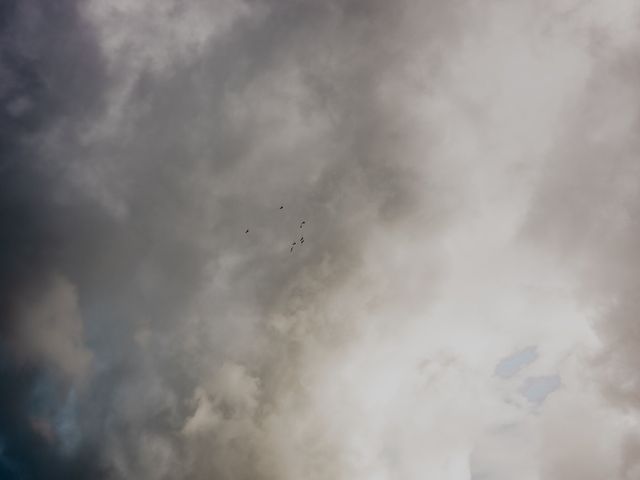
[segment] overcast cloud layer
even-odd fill
[[[4,0],[0,5],[0,479],[415,480],[635,480],[640,478],[640,116],[640,5],[632,0],[489,1],[455,0]]]

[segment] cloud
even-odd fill
[[[83,335],[83,323],[79,313],[74,289],[67,281],[59,277],[54,277],[40,300],[29,300],[26,306],[18,309],[15,331],[10,341],[10,347],[19,361],[41,363],[53,368],[66,377],[72,380],[80,380],[86,376],[90,363],[91,355],[84,344]]]
[[[0,286],[3,385],[17,385],[3,401],[1,467],[7,477],[58,478],[380,479],[393,478],[632,478],[636,464],[636,369],[634,274],[637,100],[633,1],[614,9],[605,2],[518,3],[338,1],[66,1],[57,6],[32,0],[3,5],[1,45]]]
[[[82,122],[99,101],[99,62],[91,55],[98,52],[89,32],[84,29],[74,2],[62,1],[53,6],[45,2],[8,2],[2,4],[0,79],[0,279],[0,331],[1,358],[0,379],[3,393],[0,400],[0,428],[1,432],[0,477],[9,478],[102,478],[105,470],[93,442],[87,438],[76,448],[70,448],[67,435],[74,436],[56,423],[68,404],[70,393],[88,374],[91,354],[85,343],[83,321],[78,302],[78,293],[61,264],[67,233],[63,225],[73,209],[60,204],[56,168],[50,168],[47,156],[42,154],[38,140],[44,131],[56,128],[63,117],[71,128],[77,122]],[[76,58],[75,76],[66,65],[70,57]],[[71,90],[77,103],[68,102],[67,93]],[[69,426],[76,412],[68,412]]]

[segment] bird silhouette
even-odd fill
[[[245,234],[248,233],[249,233],[249,229],[246,229]]]
[[[279,209],[282,210],[284,207],[282,204]]]

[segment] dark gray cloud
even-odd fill
[[[102,77],[98,46],[79,15],[75,2],[8,2],[2,4],[0,40],[0,289],[1,370],[0,429],[2,478],[100,478],[104,472],[97,447],[89,440],[71,451],[63,452],[52,424],[55,411],[63,408],[71,385],[87,366],[90,355],[82,345],[82,323],[77,315],[74,292],[60,276],[67,274],[64,258],[75,235],[64,228],[65,218],[72,216],[74,209],[57,203],[56,190],[66,188],[57,168],[50,168],[50,158],[38,149],[38,137],[68,115],[70,128],[90,117],[100,101]],[[73,68],[68,67],[69,58],[78,59]]]
[[[181,9],[169,4],[140,6],[140,16],[124,14],[113,30],[100,31],[90,4],[31,2],[3,3],[2,100],[1,226],[3,385],[15,384],[3,399],[2,464],[6,478],[96,478],[102,474],[119,478],[271,478],[282,477],[282,466],[269,461],[269,445],[264,424],[279,395],[295,381],[295,352],[307,331],[341,331],[341,323],[321,324],[298,314],[303,303],[318,304],[331,291],[340,288],[362,260],[359,246],[379,220],[390,227],[412,211],[417,183],[402,153],[409,117],[395,106],[394,96],[407,86],[392,73],[407,62],[408,46],[415,41],[401,32],[411,3],[392,9],[384,2],[249,2],[200,44],[190,45],[189,30],[162,30],[207,6],[196,2]],[[425,28],[443,32],[455,15],[435,1]],[[298,237],[300,219],[306,219],[305,244],[289,254],[289,243]],[[278,315],[288,319],[285,334],[271,332],[267,320]],[[175,53],[162,41],[174,33]],[[111,38],[124,42],[109,50]]]

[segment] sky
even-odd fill
[[[5,0],[0,3],[0,479],[371,480],[635,480],[640,478],[640,253],[640,4],[633,0],[97,0]]]

